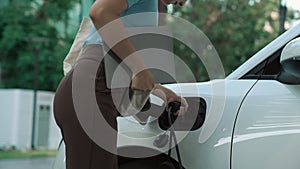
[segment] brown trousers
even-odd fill
[[[61,81],[57,89],[54,100],[54,115],[57,123],[61,130],[64,141],[66,145],[66,169],[117,169],[117,155],[111,153],[98,146],[86,133],[83,129],[77,117],[73,103],[72,94],[72,84],[73,70],[71,70]],[[95,81],[95,89],[97,103],[102,114],[108,123],[117,131],[117,123],[116,118],[118,114],[113,102],[111,92],[106,86],[104,68],[103,62],[99,65]],[[102,45],[89,45],[84,48],[81,58],[81,59],[97,60],[99,63],[103,56]],[[111,142],[116,145],[117,135],[112,136],[110,135]],[[80,62],[80,59],[77,64],[88,64],[88,62]]]

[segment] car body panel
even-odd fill
[[[299,156],[300,158],[300,102],[300,85],[286,85],[274,80],[260,80],[255,85],[245,99],[244,103],[242,105],[238,115],[235,127],[233,140],[232,163],[232,169],[250,169],[254,168],[273,169],[298,169],[300,166]]]
[[[233,80],[228,81],[223,80],[204,83],[198,83],[197,87],[200,93],[196,94],[192,88],[196,85],[194,84],[185,84],[167,85],[167,87],[187,97],[196,97],[194,96],[202,97],[207,103],[207,117],[203,126],[198,130],[190,132],[176,132],[176,135],[180,141],[179,145],[182,158],[183,166],[187,169],[191,169],[208,168],[212,169],[229,168],[230,164],[230,159],[231,139],[227,139],[225,142],[221,142],[226,138],[231,138],[234,121],[236,115],[245,95],[251,88],[255,84],[255,80],[247,80],[243,81]],[[118,120],[119,133],[123,136],[118,138],[118,147],[121,148],[134,146],[138,146],[150,148],[163,152],[165,152],[167,147],[160,149],[156,148],[153,144],[154,139],[160,134],[165,131],[160,130],[156,120],[144,126],[141,125],[136,122],[127,120],[127,118],[119,117]],[[215,98],[220,104],[224,104],[226,106],[221,109],[215,109],[212,103]],[[215,84],[219,89],[214,90],[223,90],[223,92],[212,93]],[[172,156],[175,160],[177,158],[174,148]],[[203,135],[203,133],[212,133],[209,136]],[[130,133],[127,137],[123,135]],[[223,111],[221,112],[212,112],[214,111]],[[239,87],[235,88],[238,83]],[[151,136],[155,136],[150,139]]]

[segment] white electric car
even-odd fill
[[[179,127],[175,127],[182,167],[186,169],[300,169],[300,63],[300,38],[300,25],[296,25],[277,38],[257,53],[224,79],[200,83],[171,84],[166,86],[186,97],[190,103],[189,111],[193,111],[194,118],[178,117]],[[119,169],[149,169],[169,167],[160,165],[168,160],[175,165],[175,168],[179,168],[179,159],[174,146],[172,149],[171,158],[168,158],[169,137],[170,132],[166,130],[169,124],[167,118],[159,118],[149,117],[146,124],[142,124],[133,118],[127,117],[118,117],[119,132],[118,141]],[[64,142],[61,143],[53,169],[65,169]],[[152,104],[157,104],[154,97]]]

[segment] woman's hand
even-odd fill
[[[178,115],[179,116],[183,115],[187,112],[188,108],[188,104],[185,98],[179,96],[171,90],[159,84],[155,84],[154,88],[152,92],[152,94],[157,95],[155,96],[162,98],[165,102],[167,106],[170,102],[177,101],[181,103],[181,107],[180,108],[174,115]]]
[[[155,85],[154,78],[152,74],[149,70],[145,69],[134,75],[133,74],[133,78],[131,84],[131,88],[136,90],[140,90],[148,92],[151,92],[153,89]]]

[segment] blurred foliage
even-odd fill
[[[173,10],[174,15],[179,16],[187,20],[197,26],[210,40],[220,56],[226,75],[236,68],[269,42],[278,36],[279,28],[279,19],[278,14],[279,0],[262,0],[264,1],[251,0],[190,0],[191,2],[181,9],[177,7]],[[177,42],[175,49],[175,53],[181,57],[190,67],[198,81],[204,81],[209,79],[204,66],[191,50],[187,47]]]
[[[38,70],[39,74],[38,78],[40,90],[47,90],[54,91],[63,75],[62,68],[62,62],[72,43],[74,34],[69,34],[68,27],[68,23],[70,19],[68,13],[78,1],[66,0],[10,0],[8,6],[1,7],[0,14],[0,87],[11,88],[33,88],[34,80],[35,56],[38,56],[38,61],[39,65]],[[173,14],[182,17],[195,25],[205,33],[216,49],[224,66],[227,75],[269,42],[278,36],[279,28],[279,21],[278,12],[279,0],[190,0],[190,3],[181,8],[175,7]],[[205,68],[197,56],[187,46],[177,41],[175,43],[175,54],[180,56],[183,61],[190,67],[198,81],[204,81],[209,79]],[[189,77],[182,73],[182,81],[190,81]],[[289,12],[288,16],[293,15]]]
[[[62,33],[63,29],[63,25],[59,27],[59,23],[63,23],[68,20],[68,11],[74,6],[75,2],[68,0],[25,0],[15,1],[11,0],[7,6],[1,8],[0,13],[0,60],[1,76],[0,87],[11,88],[24,88],[30,89],[34,87],[35,57],[38,58],[38,88],[41,90],[45,90],[54,91],[63,75],[62,72],[62,62],[71,44],[72,40],[70,35]]]

